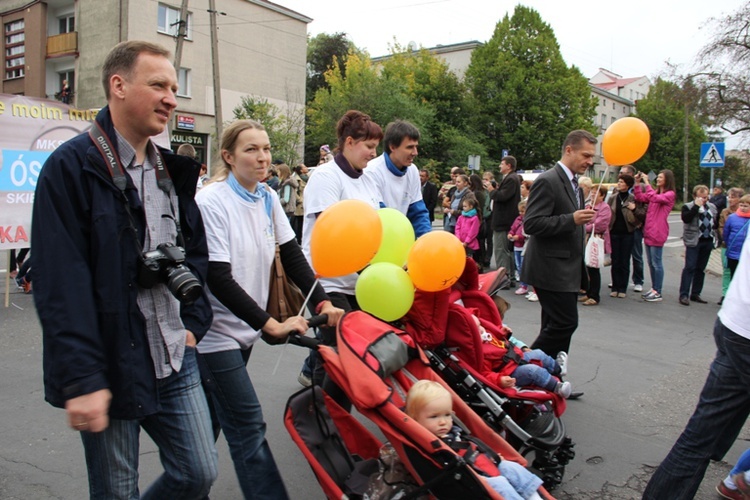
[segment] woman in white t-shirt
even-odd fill
[[[354,199],[364,201],[375,209],[379,208],[382,197],[377,186],[370,176],[362,174],[364,169],[377,154],[376,148],[383,137],[383,132],[380,126],[371,120],[369,116],[359,111],[349,110],[337,123],[338,151],[333,160],[318,167],[309,179],[305,189],[304,220],[302,246],[307,258],[311,263],[310,250],[311,235],[318,216],[330,206],[342,200]],[[335,306],[346,310],[359,309],[355,296],[356,272],[342,277],[320,279],[321,283]],[[348,401],[336,386],[324,380],[324,372],[320,366],[316,366],[313,373],[313,381],[318,384],[322,383],[324,390],[343,406],[348,407]],[[336,341],[335,328],[321,328],[321,334],[324,345],[335,345]]]
[[[238,479],[245,498],[267,498],[282,499],[288,496],[265,436],[265,426],[260,405],[246,368],[252,346],[259,338],[262,331],[274,337],[283,338],[293,331],[304,333],[309,326],[303,316],[294,316],[280,324],[265,311],[269,295],[271,266],[275,256],[275,245],[280,245],[282,263],[289,276],[306,294],[315,283],[314,275],[303,255],[276,193],[261,182],[267,175],[271,159],[269,138],[261,124],[247,120],[239,120],[225,129],[221,143],[221,163],[211,181],[195,196],[205,224],[209,252],[208,285],[214,320],[208,332],[198,345],[201,360],[210,375],[208,395],[215,407],[219,422],[229,445]],[[344,312],[333,306],[320,285],[316,285],[310,301],[311,309],[329,316],[329,325],[334,327]]]

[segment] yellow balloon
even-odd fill
[[[445,231],[438,230],[422,235],[412,247],[407,260],[408,272],[416,288],[423,291],[434,292],[449,288],[459,279],[463,272],[466,262],[466,252],[460,240],[454,235]]]
[[[344,276],[363,269],[372,259],[380,246],[382,235],[382,225],[376,210],[361,200],[344,200],[336,203],[322,212],[315,222],[312,230],[310,248],[312,264],[317,276],[328,278]]]
[[[644,155],[648,148],[650,140],[650,133],[647,125],[640,119],[633,117],[626,117],[616,120],[605,132],[602,141],[602,154],[605,160],[609,165],[618,166],[634,163]]]
[[[359,276],[356,284],[355,293],[357,302],[361,309],[384,321],[394,321],[404,316],[410,309],[414,300],[414,285],[405,270],[400,266],[387,262],[381,262],[369,265]]]

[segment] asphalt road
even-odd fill
[[[655,466],[662,460],[690,417],[714,354],[712,331],[721,289],[720,278],[709,272],[703,295],[710,303],[681,306],[676,299],[684,251],[678,239],[682,226],[676,217],[671,225],[673,237],[665,249],[666,274],[663,303],[646,303],[634,292],[625,299],[611,299],[606,292],[599,307],[580,307],[580,326],[573,339],[570,357],[569,381],[586,394],[579,401],[571,401],[563,418],[578,454],[568,467],[563,484],[553,492],[560,499],[638,499]],[[0,308],[0,499],[86,499],[88,492],[82,449],[77,433],[66,427],[64,413],[43,402],[41,366],[41,335],[31,296],[12,291],[10,308]],[[323,494],[309,467],[283,426],[282,414],[288,396],[300,388],[296,380],[305,351],[296,347],[271,347],[261,343],[253,353],[249,369],[268,421],[268,437],[292,499],[323,499]],[[504,296],[513,304],[505,319],[519,337],[530,342],[535,338],[540,322],[540,306],[506,291]],[[714,487],[748,445],[750,434],[747,426],[724,461],[711,464],[697,499],[716,499]],[[228,450],[220,437],[220,476],[212,491],[212,500],[241,499]],[[161,472],[157,451],[146,435],[142,438],[141,483],[143,489]],[[280,356],[282,360],[277,374],[271,374]],[[606,287],[609,272],[603,271],[603,282]]]

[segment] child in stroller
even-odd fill
[[[420,380],[413,385],[407,394],[406,405],[406,414],[438,437],[450,447],[464,457],[474,470],[484,477],[490,486],[508,500],[542,500],[537,491],[542,484],[542,480],[515,462],[504,460],[484,445],[473,438],[463,436],[462,428],[453,424],[451,395],[441,384],[428,380]]]
[[[500,374],[498,381],[501,388],[536,386],[568,399],[572,391],[570,382],[562,381],[558,378],[567,374],[567,354],[561,351],[555,359],[538,349],[532,350],[520,341],[512,337],[512,331],[506,326],[493,329],[491,323],[488,328],[495,330],[495,334],[489,332],[475,314],[471,315],[480,334],[484,346],[485,358],[485,368]],[[509,375],[503,375],[511,369]]]

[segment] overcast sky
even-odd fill
[[[373,57],[388,54],[388,45],[395,39],[404,46],[413,40],[419,46],[430,47],[474,40],[484,42],[491,38],[496,24],[519,3],[533,7],[554,31],[566,63],[578,66],[586,77],[592,77],[601,66],[625,77],[646,75],[652,77],[664,70],[666,60],[682,65],[689,71],[695,56],[709,38],[710,30],[703,28],[711,17],[720,17],[738,9],[745,0],[718,0],[711,2],[703,0],[633,0],[620,2],[595,0],[578,0],[571,2],[556,0],[525,0],[521,2],[505,0],[384,0],[365,2],[346,0],[271,0],[314,19],[308,26],[309,34],[345,32],[359,48],[366,49]]]

